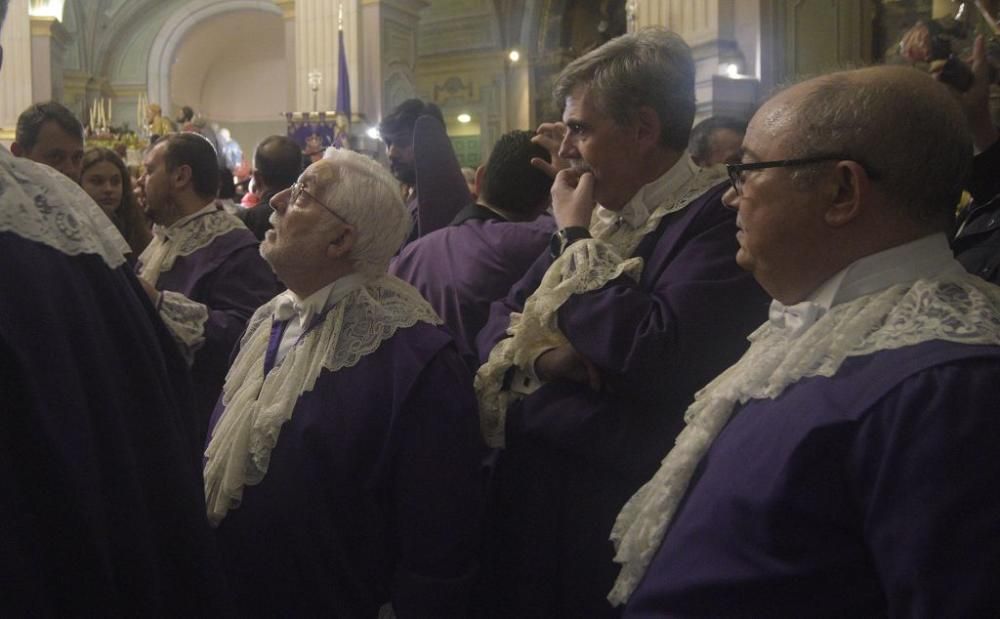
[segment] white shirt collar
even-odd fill
[[[298,324],[304,327],[310,323],[314,317],[321,314],[334,305],[355,289],[361,287],[366,280],[365,275],[358,273],[352,273],[334,281],[304,298],[300,297],[290,290],[284,291],[275,306],[274,317],[278,320],[287,320],[298,315]]]
[[[790,337],[796,337],[807,329],[827,312],[832,307],[899,284],[911,284],[922,278],[932,278],[962,273],[964,269],[954,258],[944,233],[937,233],[862,258],[852,263],[824,282],[802,302],[791,306],[786,306],[775,300],[771,303],[770,320],[775,326],[788,329]]]
[[[699,168],[685,151],[674,165],[661,176],[640,188],[621,210],[616,212],[599,205],[597,209],[597,216],[609,224],[613,223],[617,220],[633,229],[639,228],[645,223],[653,211],[661,205],[669,196],[676,192],[696,174]]]

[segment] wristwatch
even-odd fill
[[[588,228],[580,226],[572,226],[560,229],[552,235],[550,242],[550,253],[553,259],[560,257],[571,244],[582,239],[592,238]]]

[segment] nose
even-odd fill
[[[272,197],[269,202],[270,206],[278,213],[283,213],[287,207],[289,202],[291,192],[291,188],[287,188],[280,191],[273,196]]]
[[[575,144],[575,139],[570,131],[566,131],[560,144],[558,156],[563,159],[579,159],[580,155]]]
[[[722,203],[726,206],[733,209],[738,210],[738,204],[740,198],[736,191],[734,187],[730,186],[724,194],[722,198]]]

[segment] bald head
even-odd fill
[[[902,209],[917,222],[944,229],[950,223],[965,180],[971,168],[972,143],[962,111],[947,89],[924,73],[910,68],[895,66],[881,66],[836,73],[806,81],[781,92],[763,106],[754,119],[754,129],[786,144],[788,158],[828,155],[854,160],[862,164],[889,204]],[[808,184],[822,171],[814,166],[795,171],[800,184]]]

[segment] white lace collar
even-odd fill
[[[737,406],[753,399],[773,399],[799,380],[815,376],[833,376],[845,359],[937,340],[974,345],[1000,345],[1000,289],[970,274],[949,272],[938,277],[897,284],[834,306],[797,338],[767,322],[749,337],[751,346],[742,358],[698,393],[685,415],[686,424],[655,476],[628,501],[619,514],[611,535],[617,550],[615,561],[623,565],[608,599],[616,605],[626,602],[644,575],[687,488],[696,467]]]
[[[699,169],[694,163],[686,150],[674,165],[661,176],[640,188],[638,192],[628,201],[621,211],[614,211],[599,205],[596,210],[596,216],[608,225],[619,221],[634,229],[642,227],[652,213],[670,196],[676,193],[698,173]]]
[[[334,372],[354,366],[360,359],[376,350],[398,330],[422,322],[441,325],[441,320],[415,288],[393,276],[381,275],[353,289],[325,315],[321,323],[309,331],[289,350],[282,363],[264,376],[263,364],[270,337],[271,318],[280,295],[257,310],[242,337],[239,352],[227,375],[222,396],[225,410],[214,429],[205,456],[204,482],[209,522],[216,526],[229,511],[239,506],[245,486],[260,483],[268,470],[271,452],[277,442],[281,428],[291,417],[300,397],[313,389],[321,371]]]
[[[5,147],[0,146],[0,231],[11,232],[26,239],[43,244],[67,255],[96,254],[111,268],[116,268],[125,262],[124,254],[131,251],[117,229],[101,208],[75,183],[57,170],[23,158],[17,158]]]
[[[158,224],[154,224],[153,228],[154,234],[161,235],[168,239],[173,239],[178,237],[183,229],[191,222],[195,220],[211,213],[216,212],[218,209],[214,200],[197,211],[188,215],[181,217],[168,226],[162,226]]]
[[[217,238],[234,230],[247,229],[240,219],[217,207],[213,201],[194,213],[183,217],[167,227],[153,226],[154,238],[139,257],[139,272],[141,277],[155,286],[160,274],[171,270],[177,258],[190,255],[207,246]]]

